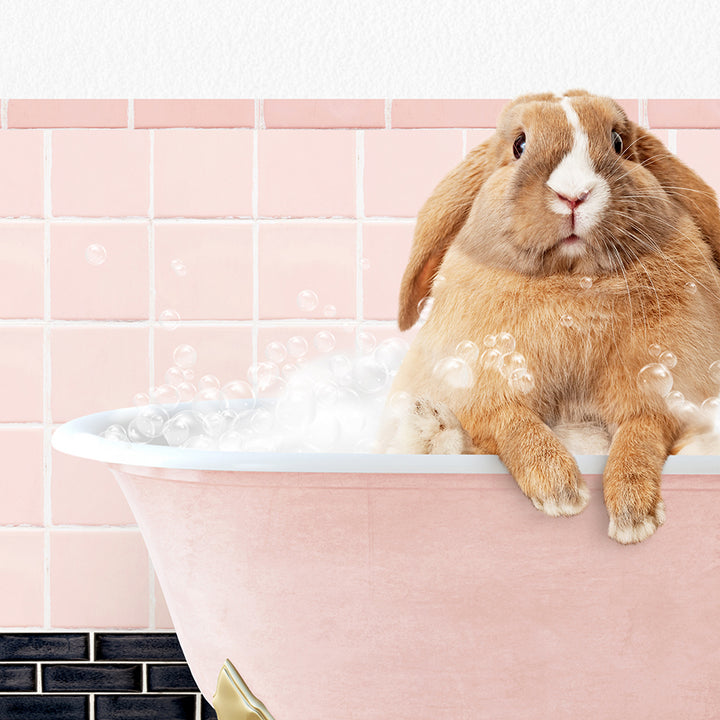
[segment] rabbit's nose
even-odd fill
[[[573,210],[587,199],[590,194],[591,190],[587,190],[582,192],[575,197],[568,197],[556,191],[556,195],[564,202]]]

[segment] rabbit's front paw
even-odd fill
[[[401,453],[442,454],[460,454],[472,452],[472,442],[456,416],[446,405],[423,397],[407,400],[395,420],[394,435],[386,452]]]
[[[608,531],[609,537],[622,544],[638,543],[651,536],[665,520],[665,508],[662,500],[658,496],[644,511],[627,507],[625,509],[613,511],[609,509],[610,519]]]
[[[557,485],[529,495],[530,499],[535,507],[548,515],[555,517],[560,516],[571,516],[580,513],[589,502],[590,494],[584,481],[581,477],[579,479],[562,484]]]

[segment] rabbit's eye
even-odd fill
[[[621,137],[618,132],[613,130],[611,135],[614,149],[619,156],[623,150],[623,142]]]
[[[513,146],[514,157],[518,160],[524,151],[526,143],[526,138],[524,133],[521,133],[515,140]]]

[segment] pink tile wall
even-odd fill
[[[381,340],[394,334],[399,282],[410,249],[416,212],[440,179],[473,147],[490,137],[501,100],[283,100],[12,100],[0,103],[0,452],[7,462],[0,479],[0,585],[18,589],[0,596],[0,628],[169,628],[171,620],[128,506],[106,467],[50,451],[50,434],[58,423],[84,413],[132,404],[133,395],[163,381],[176,346],[187,342],[199,351],[194,379],[213,373],[223,381],[244,377],[252,362],[263,359],[269,341],[305,336],[314,355],[313,338],[320,330],[333,333],[338,351],[351,352],[361,331]],[[677,154],[719,190],[720,116],[718,101],[621,100],[631,118],[643,120]],[[301,290],[314,290],[319,301],[312,311],[299,308],[296,297]],[[89,245],[104,249],[99,265],[87,261]],[[160,321],[167,309],[178,314],[176,324]]]

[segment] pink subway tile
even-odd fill
[[[669,143],[669,130],[665,129],[659,129],[653,128],[648,131],[655,136],[667,147]]]
[[[310,130],[269,130],[260,132],[259,143],[259,212],[261,216],[283,217],[336,216],[354,216],[356,211],[355,154],[355,132],[340,130],[332,132],[325,132]]]
[[[720,99],[650,99],[648,103],[648,120],[651,127],[682,128],[720,128]]]
[[[462,157],[462,133],[458,130],[371,130],[365,132],[365,215],[373,216],[414,217],[431,192],[444,176],[459,163]]]
[[[134,525],[135,521],[123,494],[108,467],[103,464],[53,451],[51,487],[52,499],[52,523],[57,524],[102,525]]]
[[[155,578],[155,629],[173,630],[174,626],[161,586],[156,575]]]
[[[3,350],[0,354],[0,422],[38,422],[43,420],[43,327],[0,327],[0,346]]]
[[[500,113],[509,100],[501,99],[397,99],[392,101],[391,127],[396,128],[467,128],[471,127],[494,128]]]
[[[196,385],[202,376],[210,374],[216,376],[223,384],[236,379],[245,379],[248,367],[252,364],[252,329],[248,327],[205,327],[181,326],[174,330],[155,329],[155,372],[156,384],[167,382],[164,378],[166,371],[175,365],[174,356],[175,349],[181,345],[188,345],[196,350],[197,362],[191,369],[192,373],[190,381]]]
[[[0,226],[0,286],[3,290],[0,294],[0,318],[43,318],[44,282],[44,227],[40,224],[8,224]]]
[[[253,133],[247,130],[202,130],[179,129],[156,131],[155,136],[154,166],[155,212],[156,217],[207,217],[250,216],[252,212],[252,187]]]
[[[636,99],[616,99],[616,102],[622,107],[630,121],[638,123],[639,119],[639,101]]]
[[[466,153],[484,142],[491,137],[496,132],[492,129],[473,129],[467,131],[466,138]]]
[[[321,224],[288,224],[261,225],[259,244],[259,306],[260,318],[320,318],[325,317],[356,318],[356,229],[354,225],[329,223]],[[313,291],[317,297],[316,308],[300,307],[298,296],[303,291]],[[331,313],[327,306],[335,306],[335,315]]]
[[[42,131],[24,130],[0,131],[0,166],[3,170],[0,174],[0,217],[18,217],[22,216],[43,217],[44,189],[44,140]]]
[[[383,223],[384,224],[364,224],[363,229],[363,254],[365,262],[361,263],[363,283],[363,315],[364,319],[393,320],[397,319],[399,289],[402,276],[409,257],[415,225]]]
[[[164,311],[173,310],[183,319],[251,319],[253,303],[253,261],[252,228],[247,226],[210,224],[174,224],[155,226],[156,307],[158,315]]]
[[[132,130],[58,130],[53,132],[52,143],[52,208],[55,216],[147,216],[149,209],[150,139],[148,132]]]
[[[39,429],[8,429],[0,428],[0,455],[3,459],[3,470],[0,474],[0,495],[3,499],[0,505],[0,524],[7,525],[28,524],[42,526],[44,517],[43,512],[43,431]]]
[[[53,627],[70,628],[143,628],[148,626],[149,590],[149,562],[144,543],[139,531],[131,530],[55,530],[50,533],[51,541],[50,558],[51,622]]]
[[[677,156],[694,170],[710,185],[714,188],[716,192],[720,193],[720,164],[717,159],[720,155],[720,130],[698,129],[677,130]]]
[[[172,127],[217,128],[254,127],[255,121],[254,100],[242,99],[136,99],[134,103],[134,127],[139,128],[168,128]]]
[[[148,227],[146,223],[86,224],[62,224],[51,225],[51,312],[54,319],[106,319],[131,320],[148,318],[149,286],[148,253]],[[98,257],[99,249],[88,249],[96,245],[105,250],[105,260],[100,264],[95,264],[87,259]]]
[[[128,126],[128,100],[96,99],[32,99],[14,100],[8,101],[8,127],[13,128],[120,128]]]
[[[44,531],[40,529],[18,529],[0,533],[0,585],[4,590],[0,595],[0,623],[6,627],[37,627],[43,625],[44,587]]]
[[[336,100],[322,99],[316,100],[302,99],[265,100],[263,105],[265,128],[376,128],[385,127],[385,100],[354,99]]]
[[[146,390],[149,384],[148,339],[148,329],[136,327],[76,327],[68,326],[51,328],[52,397],[51,402],[53,422],[62,422],[84,414],[131,406],[133,395]]]

